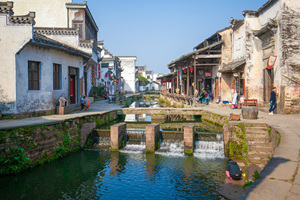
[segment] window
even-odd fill
[[[60,90],[61,88],[61,65],[59,64],[53,64],[53,89],[56,90]]]
[[[39,84],[40,68],[40,62],[30,61],[28,61],[28,89],[31,90],[38,90],[40,89]]]

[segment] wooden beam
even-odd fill
[[[221,58],[222,55],[220,54],[212,54],[210,55],[196,55],[196,59],[203,58],[207,59],[214,58]]]
[[[208,50],[208,52],[213,53],[221,53],[223,51],[219,50]]]
[[[221,64],[218,63],[199,63],[201,64],[196,64],[196,66],[217,66]]]

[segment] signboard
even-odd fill
[[[274,67],[277,57],[278,56],[270,56],[267,63],[267,67],[268,69],[272,69]]]
[[[205,77],[211,77],[212,75],[212,73],[210,72],[205,72]]]

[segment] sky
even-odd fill
[[[165,74],[169,73],[167,65],[178,58],[182,55],[193,51],[193,48],[219,30],[231,25],[229,21],[231,17],[238,19],[243,19],[242,11],[247,10],[256,10],[262,6],[268,0],[87,0],[88,6],[99,28],[98,37],[98,41],[104,40],[104,47],[108,50],[115,56],[137,56],[136,66],[146,65],[148,70],[152,70],[156,73],[161,73]],[[73,3],[83,3],[83,0],[73,0]]]

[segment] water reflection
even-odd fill
[[[218,192],[224,180],[225,163],[225,159],[201,159],[194,157],[184,156],[180,157],[164,156],[156,154],[131,154],[118,152],[100,151],[82,151],[68,157],[43,166],[37,167],[17,176],[1,177],[0,182],[2,187],[0,189],[2,199],[108,199],[195,199],[203,198],[208,199],[218,199]]]

